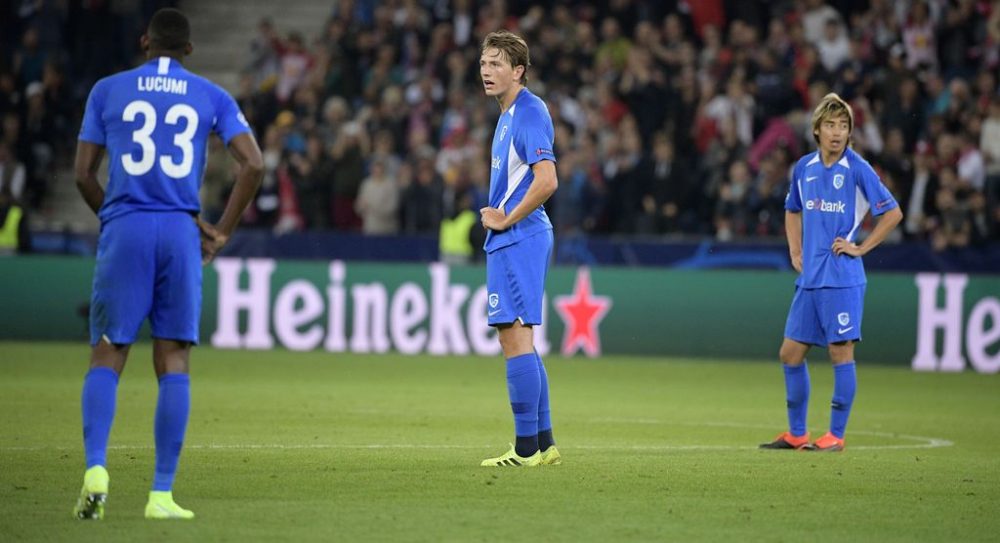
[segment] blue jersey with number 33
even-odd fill
[[[79,139],[104,146],[109,154],[109,177],[104,201],[98,215],[103,223],[132,211],[174,211],[199,212],[199,190],[206,161],[207,144],[210,133],[215,131],[227,145],[234,136],[251,131],[234,99],[217,85],[184,69],[180,63],[167,57],[160,57],[134,69],[110,76],[97,82],[88,99]]]

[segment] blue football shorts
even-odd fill
[[[524,325],[540,325],[542,320],[545,281],[553,244],[553,235],[551,230],[544,230],[513,244],[488,252],[486,258],[488,299],[487,308],[488,323],[492,326],[511,323],[518,320]]]
[[[135,342],[143,321],[149,317],[152,337],[197,343],[199,338],[202,274],[199,230],[191,214],[184,212],[144,212],[138,211],[116,217],[101,227],[90,309],[90,342],[95,346],[103,337],[115,344],[130,344]]]
[[[797,287],[791,305],[785,327],[784,336],[799,342],[822,346],[845,341],[860,341],[865,290],[865,284],[853,287],[806,289]]]

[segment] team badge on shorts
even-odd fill
[[[833,185],[835,189],[841,189],[844,184],[844,175],[840,174],[835,174],[833,178]]]
[[[846,326],[850,322],[850,318],[849,313],[845,312],[837,314],[838,323],[842,326]]]
[[[490,307],[495,309],[499,304],[499,295],[496,293],[490,293],[488,297],[488,302],[490,306]]]

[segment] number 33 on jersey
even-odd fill
[[[211,132],[217,133],[227,145],[234,136],[250,131],[248,124],[231,96],[215,84],[184,69],[181,64],[166,57],[160,57],[134,69],[104,78],[95,85],[89,96],[79,138],[105,147],[109,153],[109,176],[105,199],[99,214],[102,223],[133,210],[153,211],[182,210],[197,214],[200,208],[198,194],[205,163],[208,138]]]

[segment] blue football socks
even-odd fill
[[[539,367],[536,355],[532,353],[516,356],[507,360],[506,370],[509,398],[514,417],[516,438],[515,451],[519,456],[526,457],[533,455],[538,449],[540,382]]]
[[[783,365],[785,378],[787,414],[789,423],[789,431],[794,436],[802,436],[806,434],[806,424],[808,405],[810,393],[810,381],[807,362],[803,361],[801,365]]]
[[[839,438],[843,439],[856,391],[857,380],[856,375],[856,366],[855,361],[833,366],[834,376],[834,391],[831,406],[831,415],[830,432]]]
[[[119,377],[114,369],[107,367],[93,367],[85,376],[81,399],[84,441],[87,468],[107,465],[107,451],[110,432],[116,410],[116,396]]]
[[[188,374],[182,373],[163,374],[159,379],[159,393],[154,426],[156,451],[155,472],[152,491],[170,491],[174,480],[184,439],[190,408],[190,379]]]
[[[543,451],[555,444],[552,432],[552,426],[549,399],[549,390],[546,370],[541,356],[536,351],[535,355],[539,372],[540,390],[538,408],[538,448]]]

